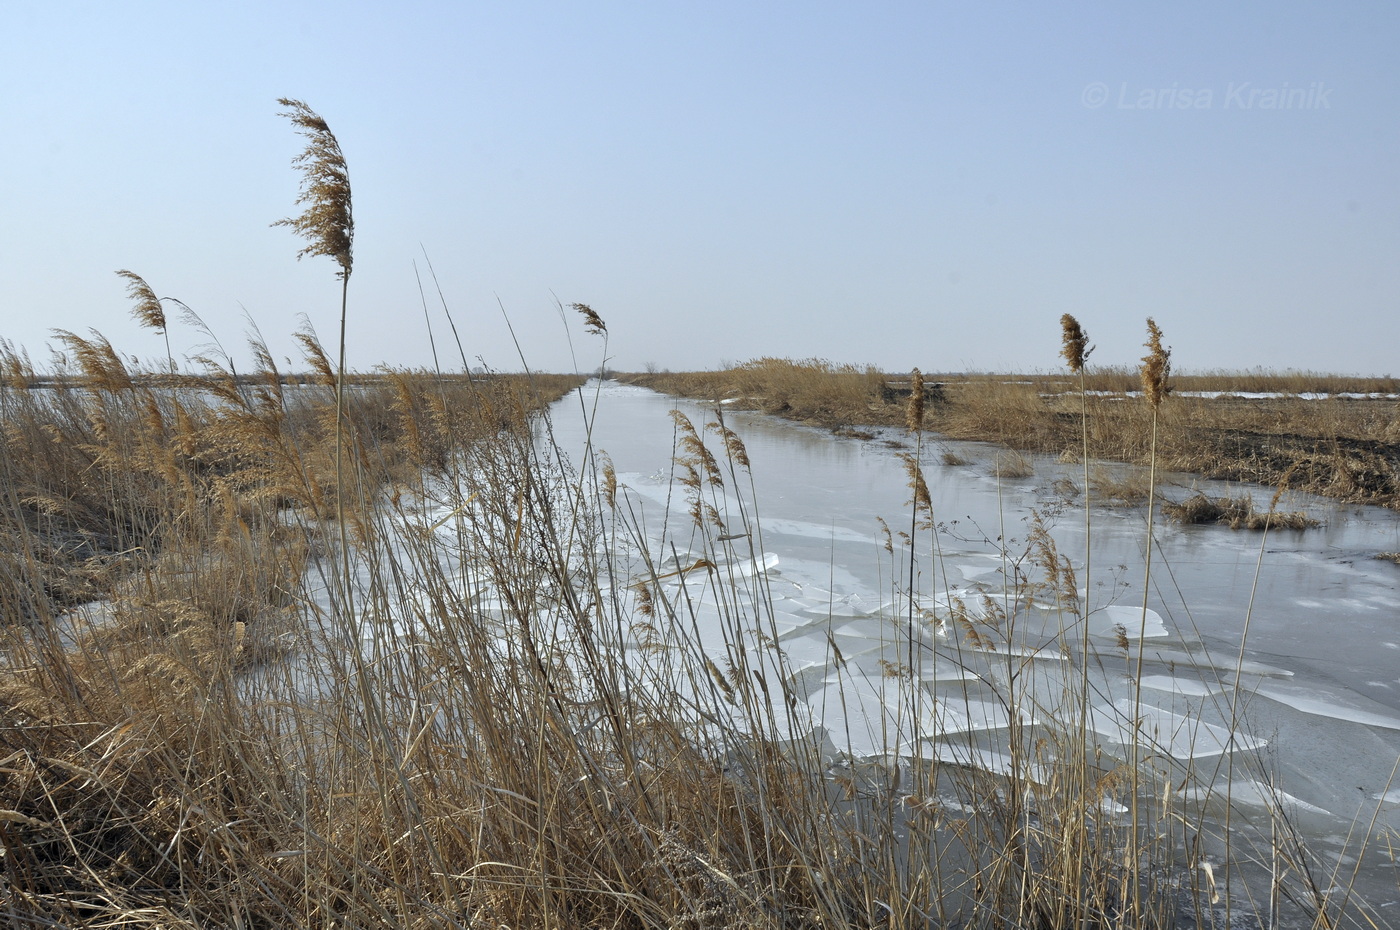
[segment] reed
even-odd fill
[[[1084,577],[1037,518],[1027,553],[1006,552],[1007,590],[979,603],[926,595],[940,575],[940,533],[917,449],[909,455],[910,521],[889,549],[891,593],[900,597],[901,658],[875,673],[910,690],[892,739],[927,737],[925,715],[966,698],[915,684],[934,663],[990,661],[985,683],[1011,722],[1006,770],[986,771],[973,744],[944,739],[950,760],[894,763],[843,756],[785,712],[810,694],[782,656],[764,575],[730,573],[763,550],[744,441],[729,426],[676,419],[680,495],[661,547],[637,515],[638,499],[600,457],[569,468],[535,412],[578,379],[537,395],[546,382],[401,371],[347,376],[340,416],[328,355],[304,332],[309,376],[279,373],[268,356],[241,380],[226,369],[185,376],[178,390],[115,364],[101,339],[70,344],[83,369],[50,375],[51,389],[5,388],[7,512],[29,514],[13,531],[16,565],[67,551],[45,536],[93,519],[38,503],[40,481],[92,492],[75,502],[111,511],[112,552],[84,610],[58,603],[34,576],[5,601],[28,606],[29,620],[7,626],[1,797],[14,920],[93,926],[298,925],[746,927],[1110,926],[1134,909],[1136,926],[1169,926],[1181,903],[1168,873],[1129,868],[1140,855],[1167,868],[1171,817],[1144,809],[1136,832],[1103,811],[1133,783],[1127,767],[1101,759],[1083,735],[1091,662],[1080,659],[1056,711],[1032,702],[1035,665],[1009,651],[1031,599],[1057,605],[1061,646],[1081,649]],[[367,493],[348,498],[349,577],[343,579],[333,481],[337,425]],[[688,577],[702,578],[725,642],[701,643]],[[863,679],[832,639],[830,660],[843,692]],[[960,633],[939,655],[925,645],[940,623]],[[906,424],[919,424],[917,402],[907,401]]]
[[[1400,397],[1389,379],[1256,372],[1173,375],[1173,402],[1158,410],[1156,462],[1162,470],[1274,486],[1286,481],[1287,487],[1353,502],[1400,508],[1400,428],[1395,413]],[[1146,467],[1152,455],[1151,421],[1135,415],[1142,386],[1139,371],[1109,366],[1065,375],[929,375],[927,427],[947,438],[995,442],[1024,451],[1061,455],[1079,462],[1088,457]],[[830,363],[760,360],[727,371],[622,375],[623,380],[672,393],[730,403],[832,427],[847,436],[874,435],[858,426],[903,426],[907,396],[886,389],[896,378],[867,369],[857,381],[843,375],[847,400],[838,405],[825,400],[839,380]],[[781,371],[780,387],[753,377],[752,366],[775,377]]]
[[[1284,529],[1305,529],[1319,526],[1318,521],[1301,512],[1280,512],[1272,508],[1265,512],[1258,512],[1251,495],[1209,497],[1199,492],[1179,502],[1165,501],[1161,508],[1163,514],[1173,521],[1184,524],[1220,524],[1236,529],[1262,530],[1268,527]]]
[[[167,363],[172,373],[177,370],[170,344],[167,320],[162,301],[142,277],[128,270],[118,270],[117,274],[127,281],[127,292],[133,303],[132,316],[142,326],[154,330],[163,337],[166,349]]]
[[[547,408],[582,378],[348,369],[343,352],[352,229],[343,156],[324,122],[297,100],[282,103],[306,139],[302,218],[284,222],[341,265],[341,349],[333,357],[308,328],[298,334],[305,371],[284,373],[256,334],[251,372],[208,356],[155,373],[130,364],[102,335],[58,334],[65,355],[39,373],[20,350],[0,346],[0,833],[7,888],[0,906],[12,926],[238,927],[339,926],[579,928],[1174,927],[1186,892],[1172,858],[1209,826],[1181,811],[1139,805],[1143,758],[1166,754],[1144,733],[1129,765],[1098,755],[1085,736],[1092,660],[1084,648],[1087,572],[1058,550],[1046,520],[1033,515],[1026,548],[999,553],[1003,588],[978,597],[946,586],[940,524],[923,470],[928,422],[949,422],[958,401],[912,373],[896,420],[910,430],[908,529],[883,531],[891,610],[879,614],[899,646],[879,663],[845,654],[832,633],[817,677],[784,653],[747,449],[717,404],[712,423],[674,417],[675,502],[657,515],[591,445],[577,462],[553,440]],[[893,386],[871,369],[766,359],[740,367],[731,398],[836,425],[885,408]],[[801,711],[831,676],[843,706],[862,688],[894,688],[886,757],[845,753]],[[983,714],[1005,716],[1005,763],[988,764],[987,747],[939,731],[932,720],[974,706],[932,672],[976,670]],[[1077,659],[1058,706],[1041,706],[1036,663],[1016,651],[1034,604],[1054,605],[1052,648]],[[1079,447],[1087,469],[1095,431],[1084,332],[1065,324],[1065,358],[1080,379]],[[1298,909],[1322,925],[1368,910],[1330,901],[1312,885]],[[1153,325],[1145,370],[1166,381],[1165,350]],[[1163,382],[1134,411],[1170,421]],[[602,315],[577,303],[585,333],[607,339]],[[148,286],[131,296],[150,314],[161,305]],[[1134,818],[1126,824],[1111,805],[1131,794]]]

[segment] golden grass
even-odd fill
[[[394,814],[383,808],[382,749],[362,746],[364,705],[345,692],[356,681],[336,643],[341,628],[307,602],[307,579],[326,571],[334,466],[334,394],[321,377],[299,386],[268,367],[242,379],[217,369],[172,380],[128,369],[103,338],[64,337],[78,368],[37,376],[12,351],[3,361],[16,376],[1,390],[5,583],[0,593],[6,661],[0,674],[0,830],[10,874],[10,920],[105,926],[314,925],[336,913],[352,924],[422,920],[442,907],[393,900],[410,876],[394,866]],[[443,473],[465,448],[527,430],[528,417],[582,379],[459,378],[395,371],[352,380],[345,415],[356,489],[352,536],[366,545],[379,536],[384,488],[422,486],[425,476]],[[317,655],[332,662],[322,670],[305,664]],[[435,808],[427,792],[415,817]],[[70,608],[100,596],[101,607]]]
[[[1115,470],[1100,464],[1091,468],[1088,478],[1091,491],[1096,501],[1117,506],[1137,506],[1148,500],[1152,492],[1149,484],[1148,475],[1145,469],[1131,467],[1126,470]]]
[[[1034,472],[1033,464],[1027,456],[1016,450],[1007,450],[998,454],[990,466],[991,473],[999,478],[1008,479],[1022,479],[1032,476]]]
[[[834,364],[814,359],[796,361],[762,357],[723,372],[667,373],[622,376],[624,380],[673,393],[730,403],[742,409],[753,409],[834,428],[867,423],[903,423],[907,412],[904,398],[883,392],[885,378],[873,368]]]
[[[1349,378],[1302,373],[1255,372],[1170,375],[1170,389],[1159,408],[1157,463],[1164,470],[1312,492],[1350,502],[1400,508],[1400,401],[1390,397],[1349,397],[1344,394],[1395,394],[1400,384],[1388,378]],[[1085,438],[1091,458],[1141,465],[1150,461],[1151,417],[1144,416],[1141,377],[1136,369],[1085,369],[1086,398],[1078,394],[1078,378],[1050,375],[1020,376],[991,375],[925,376],[941,400],[927,405],[927,428],[954,439],[990,441],[1024,451],[1061,455],[1078,462]],[[906,376],[864,371],[857,377],[835,365],[761,360],[729,371],[621,376],[629,382],[687,396],[709,399],[733,397],[743,406],[828,425],[903,425],[906,411],[904,398],[881,392],[884,381],[904,381]],[[1293,395],[1259,398],[1188,396],[1189,391],[1279,392]],[[756,368],[773,376],[781,372],[782,388],[771,398],[750,370]],[[839,408],[823,399],[839,389],[847,399]],[[1326,399],[1302,399],[1299,391],[1327,393]],[[1080,430],[1081,402],[1087,433]],[[821,412],[841,409],[839,417]]]
[[[558,465],[531,418],[579,378],[477,379],[395,370],[348,376],[344,417],[357,583],[341,577],[334,520],[335,395],[332,364],[307,335],[309,377],[284,375],[267,364],[242,379],[213,368],[172,380],[125,368],[102,339],[69,340],[80,367],[40,376],[7,357],[17,385],[1,392],[13,562],[33,568],[7,591],[6,664],[0,674],[0,818],[18,919],[72,926],[398,926],[852,928],[887,924],[1074,927],[1104,923],[1127,906],[1123,847],[1138,842],[1120,822],[1088,826],[1101,796],[1125,793],[1123,767],[1090,758],[1073,720],[1046,721],[1012,739],[1017,766],[1009,778],[952,764],[897,767],[830,759],[768,714],[777,690],[796,687],[765,657],[733,651],[724,662],[698,650],[685,604],[667,601],[660,568],[643,579],[634,608],[615,599],[639,580],[611,577],[605,551],[643,538],[628,522],[625,493],[607,468],[581,482]],[[742,556],[717,492],[749,463],[739,436],[677,419],[678,459],[700,558],[694,571]],[[1073,631],[1081,582],[1039,522],[1009,599],[1061,603]],[[951,609],[966,642],[996,651],[1016,622],[991,601]],[[1170,925],[1181,892],[1146,877],[1133,925]],[[911,538],[931,542],[927,485],[910,458]],[[761,587],[725,604],[726,629],[765,622]],[[649,652],[644,681],[617,658],[639,644]],[[444,523],[457,527],[456,568],[442,567]],[[84,533],[97,565],[77,564],[71,540]],[[96,595],[104,606],[66,614],[72,602]],[[1144,837],[1163,825],[1145,813]],[[477,596],[497,591],[494,613]]]
[[[202,358],[193,371],[132,369],[104,337],[58,333],[67,359],[39,374],[22,351],[0,342],[0,840],[4,915],[14,927],[699,928],[813,930],[928,926],[1175,927],[1184,897],[1206,900],[1195,874],[1139,873],[1139,863],[1190,854],[1208,825],[1147,801],[1138,831],[1137,769],[1098,757],[1086,739],[1089,662],[1065,678],[1064,719],[1024,706],[1024,667],[987,682],[1008,711],[1010,765],[999,775],[955,762],[902,765],[837,756],[773,711],[807,697],[777,650],[771,599],[760,576],[717,603],[725,644],[707,652],[688,599],[669,595],[662,579],[753,558],[752,500],[721,514],[750,464],[741,439],[719,422],[701,429],[678,415],[676,458],[687,521],[670,513],[699,555],[687,568],[665,569],[612,470],[604,460],[569,469],[540,412],[583,379],[572,376],[470,377],[423,371],[348,372],[304,330],[305,374],[285,375],[257,338],[251,374]],[[984,379],[892,380],[869,368],[762,358],[733,370],[651,383],[836,427],[875,422],[970,432],[1057,454],[1070,434],[1131,446],[1144,432],[1091,416],[1085,433],[1041,391]],[[1075,654],[1069,631],[1086,628],[1076,572],[1037,515],[1004,597],[949,602],[947,619],[969,645],[994,651],[1015,636],[1014,602],[1059,604],[1062,652]],[[306,140],[301,219],[283,221],[341,266],[343,339],[353,231],[345,159],[324,121],[298,100],[281,101]],[[939,546],[919,456],[908,454],[909,532],[887,532],[890,579]],[[1285,889],[1315,926],[1335,926],[1342,908],[1299,875]],[[142,321],[154,326],[161,301],[139,276],[124,272]],[[1132,793],[1133,828],[1104,813],[1100,801]],[[1083,366],[1087,337],[1066,322],[1066,358]],[[883,669],[895,681],[919,679],[912,633],[909,659]],[[606,338],[606,324],[588,305],[575,304],[589,333]],[[1007,476],[1030,468],[1016,451],[996,466]],[[1277,841],[1267,851],[1277,867],[1292,850]],[[646,567],[624,575],[624,554]],[[832,665],[848,666],[832,638]],[[1154,781],[1148,799],[1172,794]]]
[[[1236,529],[1262,530],[1266,528],[1285,529],[1304,529],[1319,526],[1318,521],[1301,512],[1257,511],[1250,495],[1211,497],[1198,493],[1178,502],[1167,501],[1162,504],[1162,511],[1169,519],[1182,524],[1220,524]]]

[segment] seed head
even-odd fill
[[[905,453],[901,455],[904,463],[912,496],[909,504],[913,506],[916,513],[922,513],[930,517],[932,513],[932,505],[930,493],[922,472],[918,459],[912,454]]]
[[[120,270],[115,273],[127,280],[127,295],[136,303],[132,310],[132,316],[140,325],[154,330],[159,333],[164,334],[167,324],[165,315],[159,299],[145,280],[140,276],[128,270]]]
[[[1170,349],[1164,348],[1161,341],[1162,333],[1153,319],[1147,317],[1148,341],[1144,344],[1150,351],[1142,360],[1141,376],[1144,392],[1151,406],[1158,407],[1170,389],[1167,382],[1170,372]]]
[[[923,377],[920,370],[916,367],[911,374],[911,392],[906,411],[906,426],[912,433],[920,433],[923,428],[925,409],[924,384]]]
[[[572,308],[584,317],[584,328],[587,333],[595,335],[606,335],[607,328],[603,320],[590,306],[580,303],[573,303]]]
[[[1075,373],[1081,373],[1087,359],[1093,350],[1093,346],[1089,344],[1087,334],[1073,316],[1067,313],[1061,316],[1062,336],[1062,347],[1061,354],[1066,360],[1071,371]]]
[[[354,229],[348,171],[340,145],[325,120],[300,100],[280,98],[278,102],[287,110],[280,115],[288,118],[307,142],[306,149],[291,162],[302,174],[301,191],[295,203],[306,205],[304,212],[298,217],[279,220],[271,225],[290,227],[308,243],[297,255],[298,259],[308,255],[324,255],[334,258],[340,265],[339,277],[347,280],[351,272]]]

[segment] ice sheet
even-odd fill
[[[1291,707],[1304,713],[1393,730],[1400,730],[1400,716],[1387,712],[1382,706],[1367,701],[1364,697],[1354,694],[1345,695],[1317,687],[1266,682],[1259,685],[1257,689],[1258,694]]]

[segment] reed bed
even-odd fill
[[[1190,914],[1205,925],[1220,901],[1208,854],[1256,863],[1306,922],[1329,927],[1378,915],[1315,881],[1282,807],[1253,851],[1243,850],[1168,790],[1186,776],[1133,724],[1133,764],[1100,755],[1087,736],[1091,662],[1076,566],[1037,518],[1027,551],[1005,554],[1007,591],[978,603],[952,596],[924,611],[916,603],[935,571],[940,542],[918,456],[926,421],[951,423],[950,399],[913,381],[899,418],[910,430],[908,531],[888,534],[889,591],[909,612],[888,619],[903,657],[862,673],[829,641],[833,668],[898,690],[889,754],[861,759],[838,750],[801,710],[812,687],[782,652],[761,558],[761,532],[743,440],[724,424],[675,419],[677,495],[659,542],[599,449],[573,460],[553,439],[547,406],[581,380],[572,376],[469,378],[430,370],[356,373],[302,332],[308,375],[286,376],[255,337],[255,372],[240,377],[217,359],[134,371],[103,337],[61,334],[68,360],[43,373],[9,345],[0,354],[0,516],[4,587],[0,591],[0,910],[11,927],[341,927],[684,928],[1171,927]],[[1006,759],[991,766],[973,742],[948,744],[948,757],[918,753],[939,696],[921,683],[940,655],[925,645],[944,626],[981,659],[983,682],[1007,720]],[[834,421],[890,407],[888,383],[869,370],[763,360],[740,371],[734,396]],[[286,222],[340,267],[343,335],[351,266],[348,173],[326,123],[298,101],[282,101],[309,143],[303,217]],[[1053,605],[1057,650],[1073,660],[1053,708],[1032,699],[1034,667],[1011,651],[1032,602]],[[723,636],[703,643],[688,577],[707,578],[707,616]],[[149,324],[167,323],[149,286],[132,292]],[[606,341],[603,318],[577,303],[587,333]]]
[[[333,504],[336,397],[329,372],[294,390],[270,369],[258,386],[209,370],[176,383],[120,376],[99,340],[88,341],[106,367],[60,372],[63,389],[6,387],[8,507],[18,558],[59,567],[19,577],[6,614],[0,824],[7,865],[5,914],[14,926],[317,926],[704,927],[1169,926],[1211,898],[1173,819],[1193,814],[1146,801],[1137,831],[1112,812],[1113,798],[1158,797],[1172,771],[1147,768],[1135,793],[1127,766],[1096,756],[1079,729],[1082,680],[1070,675],[1057,711],[1029,704],[1031,667],[1013,660],[988,680],[1014,721],[1006,766],[987,772],[974,759],[866,760],[843,755],[794,713],[807,692],[779,652],[746,649],[771,623],[762,574],[716,586],[726,643],[718,653],[696,641],[694,607],[670,585],[666,552],[654,551],[603,457],[568,462],[538,411],[574,380],[475,379],[382,371],[346,392],[342,413],[353,484],[348,554],[341,554]],[[724,503],[724,488],[745,500],[747,458],[738,435],[678,418],[676,460],[683,490],[670,538],[698,556],[679,570],[719,574],[752,558],[761,523]],[[1007,603],[1052,602],[1064,612],[1062,649],[1075,654],[1080,606],[1075,568],[1042,527],[1017,562]],[[994,655],[1024,620],[989,601],[946,605],[963,641]],[[931,560],[938,542],[912,457],[909,543],[889,551],[893,594],[910,585],[910,559]],[[47,584],[74,561],[71,540],[86,529],[95,554],[80,589]],[[884,674],[911,683],[933,657],[920,646]],[[42,502],[63,494],[94,511],[62,514]],[[917,714],[907,719],[897,740],[918,738]],[[1333,920],[1338,908],[1317,897],[1313,910]],[[1278,860],[1299,854],[1280,846],[1258,854]]]
[[[1167,401],[1160,408],[1156,462],[1163,470],[1307,491],[1350,502],[1400,508],[1400,397],[1393,379],[1259,372],[1172,375]],[[953,439],[990,441],[1024,451],[1066,456],[1074,461],[1086,453],[1096,459],[1146,466],[1151,459],[1150,417],[1145,415],[1140,379],[1132,370],[1085,368],[1083,394],[1075,377],[1044,375],[925,376],[938,387],[938,401],[929,404],[928,428]],[[904,381],[906,375],[865,371],[859,380],[848,376],[842,382],[847,401],[834,416],[829,401],[804,400],[795,388],[805,381],[794,369],[803,368],[813,380],[839,367],[826,363],[760,361],[748,364],[782,373],[781,402],[771,402],[745,365],[723,372],[624,375],[622,380],[689,397],[717,399],[836,429],[861,424],[896,426],[903,420],[903,399],[881,386]]]

